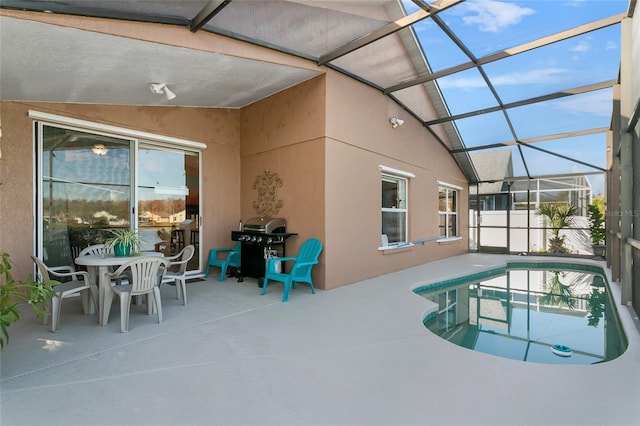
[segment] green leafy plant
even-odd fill
[[[15,280],[11,272],[12,265],[8,253],[2,253],[2,258],[0,264],[0,349],[4,348],[9,340],[9,336],[8,327],[19,320],[19,316],[18,305],[22,302],[28,302],[37,314],[39,316],[46,315],[46,302],[52,297],[57,297],[57,293],[52,290],[52,286],[59,284],[58,281],[52,280],[41,282],[33,280],[31,275],[25,280]]]
[[[597,327],[600,321],[604,316],[606,308],[606,293],[597,288],[593,288],[588,300],[587,299],[587,304],[589,312],[587,318],[589,326]]]
[[[560,203],[550,204],[542,204],[536,211],[537,214],[544,216],[547,220],[552,233],[552,238],[549,239],[549,252],[554,253],[567,253],[568,251],[564,245],[564,236],[560,236],[559,233],[562,228],[569,227],[575,223],[577,210],[575,206],[571,204]]]
[[[591,204],[588,206],[589,214],[589,224],[591,236],[592,244],[595,245],[600,245],[604,243],[606,238],[606,231],[604,225],[604,215],[599,206],[595,204]]]
[[[143,242],[140,238],[138,232],[130,229],[113,229],[108,231],[113,235],[105,241],[105,245],[112,248],[114,251],[118,250],[117,246],[119,245],[123,248],[125,253],[130,253],[132,254],[137,253],[141,250],[141,246]]]

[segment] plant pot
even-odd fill
[[[131,250],[131,246],[129,245],[125,245],[121,243],[116,243],[113,248],[114,254],[115,256],[120,257],[130,256]]]
[[[605,258],[606,252],[606,245],[592,245],[593,252],[595,258]]]

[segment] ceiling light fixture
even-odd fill
[[[92,152],[97,155],[103,156],[107,154],[109,150],[110,149],[106,148],[103,144],[95,144],[92,148]]]
[[[404,120],[400,119],[396,117],[392,117],[388,120],[391,124],[392,128],[394,128],[394,129],[404,124]]]
[[[157,94],[164,94],[168,100],[172,100],[172,99],[176,98],[176,94],[171,91],[167,86],[165,83],[150,83],[149,86],[151,92]]]

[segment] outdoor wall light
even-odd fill
[[[151,83],[150,82],[149,87],[152,93],[159,94],[164,94],[168,100],[173,100],[176,96],[167,86],[165,83]]]
[[[404,120],[400,119],[396,117],[392,117],[388,120],[391,124],[392,128],[394,128],[394,129],[404,124]]]
[[[107,154],[109,150],[110,149],[106,148],[103,144],[95,144],[92,148],[92,152],[97,155],[103,156]]]

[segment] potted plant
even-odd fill
[[[114,229],[108,231],[113,235],[105,241],[105,246],[110,247],[116,256],[129,256],[139,252],[141,248],[142,240],[140,239],[137,231],[129,229]]]
[[[12,324],[19,320],[19,312],[17,308],[20,302],[28,302],[39,317],[47,313],[43,306],[52,297],[57,297],[57,294],[50,288],[60,282],[52,280],[44,282],[40,282],[33,280],[31,275],[25,280],[15,280],[10,271],[11,265],[9,253],[2,253],[0,264],[0,349],[4,348],[5,344],[9,342],[9,336],[8,327]]]
[[[551,230],[552,236],[549,240],[549,253],[567,253],[568,251],[564,244],[564,236],[559,236],[560,229],[570,226],[575,222],[577,209],[573,204],[556,203],[554,204],[542,204],[536,211],[536,213],[545,217],[549,223]]]
[[[604,258],[606,251],[606,246],[605,242],[606,238],[606,231],[604,225],[604,216],[599,206],[595,204],[590,204],[588,207],[589,213],[589,217],[588,219],[593,252],[595,257],[600,259]]]

